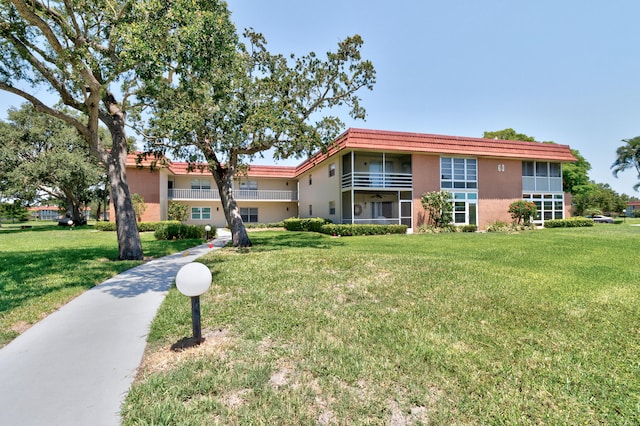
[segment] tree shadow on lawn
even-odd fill
[[[100,282],[133,266],[136,262],[112,262],[111,260],[117,257],[117,249],[83,248],[79,249],[46,250],[22,252],[5,252],[0,260],[0,313],[13,309],[29,302],[34,299],[40,298],[65,288],[79,287],[85,289],[91,288]],[[48,276],[48,280],[43,280],[42,275]]]
[[[306,248],[329,249],[338,245],[344,245],[344,243],[333,237],[326,235],[313,232],[297,232],[287,231],[282,233],[272,234],[265,234],[259,233],[251,234],[250,238],[253,244],[252,248],[241,252],[276,250],[288,248]]]

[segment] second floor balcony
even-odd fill
[[[293,202],[298,201],[298,195],[297,191],[272,190],[234,190],[234,196],[237,201],[274,201]],[[218,189],[168,189],[168,198],[172,200],[197,200],[218,201],[221,199]]]
[[[413,185],[412,173],[382,173],[360,172],[355,172],[353,173],[346,173],[342,175],[342,188],[361,188],[384,189],[411,189]]]

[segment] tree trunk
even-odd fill
[[[108,157],[107,171],[110,183],[112,201],[114,206],[119,255],[119,260],[143,260],[143,254],[141,242],[137,226],[135,214],[129,188],[126,177],[126,167],[127,147],[124,126],[124,117],[116,117],[108,127],[111,134],[113,145]]]
[[[252,245],[241,217],[239,208],[233,195],[233,169],[218,167],[212,173],[218,187],[226,220],[232,234],[232,243],[234,247],[251,247]]]

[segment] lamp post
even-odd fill
[[[211,227],[210,225],[206,225],[205,227],[206,235],[206,239],[208,242],[209,238],[209,232],[211,231]]]
[[[72,230],[73,229],[73,225],[74,223],[72,219],[70,219],[67,221],[67,225],[68,224],[70,228],[68,229]]]
[[[192,311],[192,328],[195,344],[199,344],[203,341],[201,332],[200,309],[200,300],[199,296],[207,291],[211,284],[212,280],[212,276],[211,272],[207,266],[198,262],[192,262],[182,267],[178,272],[176,276],[176,286],[181,293],[187,296],[191,297]]]
[[[623,209],[622,212],[624,217],[623,221],[624,219],[624,223],[626,223],[626,217],[627,217],[626,213],[626,209]]]

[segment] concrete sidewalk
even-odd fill
[[[0,350],[0,424],[30,426],[40,425],[120,425],[120,408],[134,378],[145,348],[150,324],[180,268],[210,251],[209,246],[205,244],[177,254],[154,260],[122,273],[89,290],[32,327]],[[214,242],[214,248],[220,248],[230,240],[231,236],[226,230],[219,230],[219,236]],[[190,334],[192,330],[185,330],[185,334]]]

